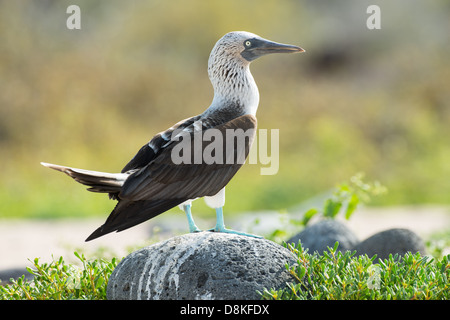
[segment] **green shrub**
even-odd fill
[[[435,260],[428,257],[423,257],[418,254],[407,254],[403,257],[393,256],[374,264],[375,256],[370,258],[366,255],[355,256],[355,252],[348,251],[344,253],[337,251],[338,243],[322,255],[316,253],[310,254],[299,245],[295,247],[291,245],[287,246],[297,257],[297,264],[285,266],[297,281],[288,284],[287,288],[283,290],[266,289],[260,293],[263,299],[280,300],[292,300],[301,299],[320,300],[324,299],[333,300],[408,300],[412,299],[423,300],[445,300],[450,299],[450,255]],[[0,286],[0,300],[11,300],[68,300],[72,299],[95,300],[105,300],[107,283],[111,273],[117,265],[118,261],[115,257],[108,261],[102,259],[89,261],[84,256],[74,252],[75,256],[81,261],[82,267],[70,264],[66,264],[62,257],[48,264],[44,263],[40,264],[38,259],[34,259],[34,268],[28,268],[29,272],[34,275],[33,280],[29,281],[22,277],[5,286]]]
[[[297,257],[297,265],[287,265],[286,267],[296,280],[296,283],[289,283],[286,289],[277,291],[265,289],[261,294],[263,299],[288,300],[324,300],[434,300],[445,300],[450,299],[450,255],[445,256],[438,260],[427,257],[422,257],[419,253],[415,254],[408,253],[402,257],[395,255],[374,264],[375,256],[370,258],[366,255],[355,256],[355,252],[348,251],[344,253],[337,251],[338,243],[322,255],[315,253],[310,255],[299,243],[297,247],[291,245],[287,246]]]
[[[111,273],[117,265],[117,258],[112,258],[111,262],[101,259],[88,261],[83,254],[81,255],[76,252],[73,254],[81,261],[82,267],[71,264],[66,264],[62,257],[54,261],[49,264],[45,263],[40,264],[38,257],[34,261],[34,268],[27,268],[28,272],[34,275],[33,280],[27,281],[24,276],[16,280],[12,280],[11,284],[4,286],[0,286],[0,300],[20,300],[24,299],[33,300],[68,300],[72,299],[95,300],[99,300],[106,299],[106,288],[109,277]]]

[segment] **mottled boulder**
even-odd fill
[[[405,253],[410,252],[414,254],[418,252],[422,255],[426,254],[425,244],[421,238],[416,234],[408,229],[395,228],[377,233],[358,244],[354,248],[357,252],[358,255],[367,254],[370,258],[375,254],[377,255],[377,259],[387,259],[391,253],[393,255],[398,254],[402,257]]]
[[[343,251],[352,250],[354,246],[358,244],[359,241],[355,234],[344,224],[336,220],[326,219],[327,220],[322,220],[312,225],[307,227],[299,233],[288,240],[287,242],[297,244],[300,239],[303,248],[308,248],[310,254],[317,252],[322,255],[324,251],[328,251],[327,247],[334,247],[337,240],[339,244],[338,250]]]
[[[294,280],[286,270],[285,263],[296,263],[296,257],[286,248],[267,240],[230,234],[207,232],[200,232],[174,237],[167,240],[144,248],[132,253],[121,261],[111,275],[107,289],[107,299],[157,300],[202,299],[220,300],[225,299],[260,299],[257,290],[261,291],[265,288],[281,289]]]

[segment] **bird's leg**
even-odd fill
[[[223,211],[222,207],[214,209],[216,210],[216,224],[215,228],[208,230],[211,231],[216,232],[220,232],[234,234],[252,237],[258,238],[262,238],[261,236],[250,234],[225,228],[224,220],[223,215]]]
[[[188,220],[189,230],[191,233],[196,232],[201,232],[201,231],[196,225],[192,216],[191,209],[191,204],[187,204],[182,206],[186,214],[187,220]]]

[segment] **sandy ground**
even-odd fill
[[[66,261],[77,261],[72,252],[78,250],[84,253],[89,257],[89,253],[94,253],[100,248],[108,248],[119,256],[124,256],[131,248],[145,245],[147,240],[152,237],[152,231],[156,225],[164,231],[170,226],[175,228],[179,233],[186,232],[187,225],[183,214],[168,213],[133,228],[119,233],[113,233],[89,242],[84,242],[85,238],[93,231],[104,222],[103,218],[99,219],[40,221],[18,220],[0,220],[0,270],[19,268],[32,265],[29,260],[39,257],[41,262],[52,262],[52,255],[56,258],[63,256]],[[433,233],[450,229],[450,207],[444,207],[422,206],[420,207],[400,207],[379,209],[369,208],[359,209],[350,220],[346,222],[355,233],[362,240],[377,232],[392,228],[408,228],[424,238]],[[245,219],[237,216],[226,220],[228,226],[238,229],[237,225],[251,225],[256,217],[264,222],[250,230],[259,234],[264,233],[265,229],[274,227],[278,223],[280,214],[276,213],[265,212],[245,215]],[[208,221],[196,221],[200,228],[206,229],[213,226],[214,220]],[[168,238],[169,234],[159,233],[159,239]]]

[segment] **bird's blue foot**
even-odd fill
[[[258,235],[250,234],[225,228],[222,207],[220,208],[216,208],[216,224],[215,228],[207,230],[213,232],[219,232],[247,236],[257,238],[264,238]]]
[[[196,225],[192,216],[191,209],[191,204],[188,204],[183,206],[184,211],[185,211],[188,222],[189,228],[190,233],[199,232],[203,231],[199,229]]]

